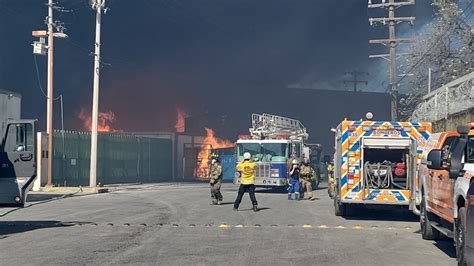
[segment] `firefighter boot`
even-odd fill
[[[258,209],[257,205],[253,205],[253,211],[256,212],[258,211]]]
[[[288,193],[288,200],[292,200],[292,194],[290,193]]]

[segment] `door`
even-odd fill
[[[416,143],[417,143],[416,139],[412,139],[412,143],[411,145],[409,154],[407,156],[407,178],[408,178],[407,182],[410,192],[410,205],[412,209],[416,207],[416,193],[418,190],[418,184],[417,163],[417,156],[418,156]]]
[[[453,193],[454,180],[450,178],[449,171],[445,170],[435,170],[429,169],[429,187],[430,191],[428,199],[428,203],[434,212],[446,220],[453,222],[453,205],[452,201]],[[449,161],[449,157],[454,144],[458,138],[457,136],[451,136],[447,137],[442,146],[444,159],[443,160]]]
[[[5,133],[2,144],[2,151],[0,155],[0,204],[22,204],[26,199],[26,194],[31,187],[36,176],[36,120],[8,120]]]

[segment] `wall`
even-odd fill
[[[447,120],[445,119],[440,120],[433,123],[433,132],[451,131],[455,131],[457,130],[457,126],[461,125],[465,125],[470,122],[474,122],[474,108],[471,108],[471,109],[458,113],[450,115]]]

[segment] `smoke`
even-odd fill
[[[229,102],[242,100],[242,95],[250,92],[263,101],[269,95],[283,98],[289,87],[320,88],[334,90],[349,89],[342,82],[344,73],[353,70],[364,71],[368,69],[368,42],[367,3],[359,0],[344,1],[322,0],[275,1],[271,0],[250,1],[220,0],[136,1],[140,4],[131,5],[126,1],[111,1],[112,7],[102,19],[102,63],[100,87],[100,110],[112,110],[119,119],[115,122],[117,127],[127,131],[174,131],[176,119],[175,106],[182,106],[189,114],[202,115],[210,106],[221,105],[226,113],[240,112],[239,106],[230,108]],[[58,39],[55,43],[55,95],[64,94],[65,128],[80,129],[84,126],[77,116],[82,107],[91,110],[93,62],[92,54],[94,47],[94,12],[85,4],[75,4],[70,1],[59,2],[74,10],[74,18],[71,14],[57,14],[56,18],[67,22],[69,40]],[[2,64],[1,73],[2,87],[22,92],[24,117],[38,118],[45,125],[45,103],[38,88],[31,50],[31,30],[44,28],[43,19],[47,12],[44,3],[31,4],[29,0],[14,0],[4,4],[17,13],[12,14],[0,6],[0,22],[4,25],[12,24],[16,27],[0,27],[3,36],[9,36],[8,42],[0,42],[0,57]],[[39,59],[39,69],[43,87],[46,82],[46,61]],[[55,126],[60,124],[58,115]]]
[[[408,6],[396,10],[396,17],[417,17],[413,25],[407,22],[396,25],[396,34],[397,38],[412,38],[426,32],[427,24],[433,19],[433,9],[430,1],[416,1],[416,5]],[[388,60],[381,58],[370,59],[368,66],[369,78],[368,90],[376,92],[387,92],[389,89],[389,69],[390,63]],[[370,38],[373,39],[383,39],[388,38],[386,25],[372,26]],[[400,55],[397,59],[397,75],[396,80],[400,80],[402,76],[408,74],[404,60],[404,55]],[[370,54],[389,54],[389,49],[385,46],[372,44],[370,47]],[[386,10],[371,10],[370,17],[388,17]],[[397,47],[397,53],[400,54],[406,53],[409,47],[409,44],[399,44]],[[399,84],[398,89],[400,93],[406,93],[410,91],[410,89],[402,84]]]

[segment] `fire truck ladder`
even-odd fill
[[[303,124],[298,120],[293,119],[264,113],[263,115],[257,114],[252,114],[252,127],[250,130],[251,135],[255,138],[276,137],[276,135],[288,135],[292,138],[300,138],[304,140],[308,140],[308,134]]]

